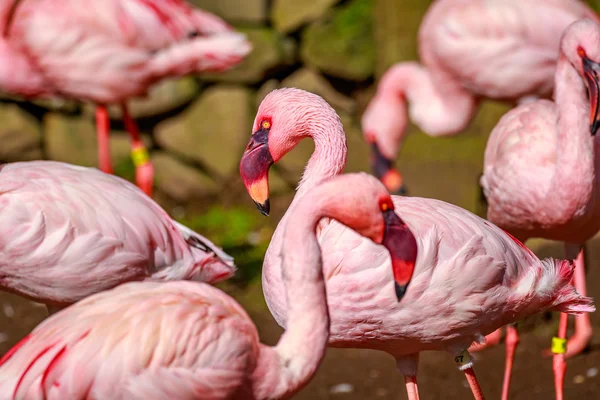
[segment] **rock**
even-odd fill
[[[241,155],[251,133],[252,114],[250,110],[253,99],[251,91],[243,87],[227,85],[218,85],[206,89],[197,101],[181,114],[158,124],[155,129],[156,137],[160,145],[173,153],[201,163],[209,172],[215,172],[223,177],[227,177],[237,172]]]
[[[0,99],[20,104],[26,103],[30,103],[42,108],[53,111],[56,111],[66,113],[74,113],[80,111],[81,103],[74,101],[64,99],[57,97],[27,100],[22,97],[8,93],[0,92]]]
[[[283,33],[287,33],[297,29],[302,25],[306,23],[312,22],[322,17],[334,5],[340,0],[313,0],[309,1],[287,0],[274,0],[271,13],[272,21],[276,30]]]
[[[155,167],[155,184],[156,188],[177,202],[185,203],[214,194],[217,190],[217,185],[213,180],[204,175],[197,169],[184,163],[173,156],[165,152],[157,152],[152,155],[152,161]]]
[[[253,47],[252,52],[248,55],[244,61],[229,71],[217,73],[206,73],[198,75],[204,80],[225,82],[246,83],[254,84],[259,82],[266,78],[268,74],[290,65],[294,63],[296,59],[296,46],[295,41],[267,28],[253,28],[251,29],[239,29],[241,32],[246,33]]]
[[[376,52],[376,74],[378,78],[392,65],[400,61],[418,59],[417,52],[417,35],[419,26],[424,15],[432,0],[374,0],[374,25]]]
[[[96,133],[94,123],[92,119],[64,115],[59,113],[48,113],[44,118],[44,127],[46,147],[46,153],[49,159],[85,166],[96,167],[98,162]],[[112,131],[110,140],[111,158],[116,173],[129,178],[128,166],[133,167],[129,158],[130,149],[129,136],[124,132]],[[151,139],[144,134],[142,138],[147,146],[151,147]],[[124,173],[119,173],[120,169]]]
[[[368,78],[373,74],[375,65],[375,45],[373,37],[372,5],[371,0],[351,0],[350,2],[335,9],[335,12],[330,20],[314,22],[303,32],[302,39],[301,56],[305,63],[313,67],[317,68],[330,75],[350,80],[362,81]]]
[[[281,86],[286,87],[294,87],[314,93],[322,97],[332,106],[337,110],[342,110],[348,113],[354,112],[356,105],[354,100],[343,95],[335,90],[327,80],[317,72],[309,68],[302,68],[286,78],[282,81]]]
[[[37,119],[25,111],[15,104],[0,104],[0,119],[2,123],[0,126],[0,142],[3,144],[0,147],[0,161],[5,162],[28,161],[43,158],[41,128]]]
[[[185,77],[183,78],[165,79],[156,84],[151,88],[147,97],[143,98],[133,98],[127,103],[131,115],[135,118],[142,118],[154,116],[166,113],[190,103],[200,92],[201,86],[194,77]],[[122,115],[120,105],[112,105],[108,107],[111,118],[116,119],[121,119]],[[94,115],[96,109],[95,105],[87,103],[85,107],[86,115]]]
[[[229,22],[242,22],[259,24],[265,22],[267,18],[267,0],[190,0],[190,2],[205,11],[211,12],[221,17]]]

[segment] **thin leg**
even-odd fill
[[[511,380],[512,368],[514,362],[514,358],[517,346],[519,342],[519,337],[517,329],[516,324],[507,326],[507,334],[505,342],[506,348],[506,358],[504,378],[502,395],[501,400],[508,400],[508,396],[510,384]]]
[[[465,375],[473,394],[475,400],[484,400],[483,392],[482,391],[475,375],[475,373],[472,367],[468,368],[464,370]]]
[[[111,175],[113,172],[110,154],[109,137],[110,121],[107,109],[104,105],[97,105],[96,110],[96,122],[97,138],[99,157],[99,166],[100,170]]]
[[[406,388],[408,396],[408,400],[419,400],[419,396],[417,382],[416,376],[410,376],[406,375],[405,378]]]
[[[122,109],[123,117],[126,129],[130,135],[131,139],[132,152],[131,154],[134,165],[136,169],[136,183],[148,196],[152,196],[153,183],[154,179],[154,169],[149,157],[147,150],[142,141],[140,135],[137,125],[131,117],[125,104],[122,104]]]
[[[484,396],[476,377],[473,368],[473,362],[471,356],[466,350],[454,358],[456,363],[460,370],[464,372],[468,383],[472,391],[475,400],[484,400]]]
[[[560,321],[559,325],[558,338],[554,338],[552,349],[555,353],[553,359],[553,367],[555,387],[556,396],[556,400],[563,400],[564,384],[564,378],[566,373],[565,352],[565,342],[568,320],[568,315],[564,313],[560,313]]]
[[[487,348],[492,347],[500,343],[502,336],[502,328],[500,328],[485,337],[485,344],[474,344],[469,348],[469,352],[475,352],[480,351]]]
[[[567,350],[564,357],[567,359],[580,353],[588,346],[592,338],[592,327],[589,314],[588,313],[583,313],[583,314],[575,316],[575,333],[568,339]],[[585,272],[585,246],[581,246],[579,251],[575,260],[574,284],[578,292],[583,296],[587,296]]]

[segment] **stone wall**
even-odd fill
[[[374,81],[393,63],[416,58],[416,36],[420,21],[431,0],[191,0],[197,6],[220,15],[249,36],[255,50],[240,66],[224,74],[209,74],[164,82],[154,88],[149,98],[131,101],[132,113],[138,119],[156,167],[156,187],[159,195],[181,204],[228,195],[233,187],[238,188],[238,162],[250,134],[251,125],[258,103],[270,90],[282,86],[294,86],[320,94],[337,110],[344,122],[349,142],[349,171],[368,169],[368,152],[360,133],[359,116],[374,90]],[[56,101],[26,103],[8,96],[0,104],[0,161],[7,162],[45,158],[89,166],[96,166],[96,144],[92,106]],[[412,135],[407,142],[400,165],[412,179],[414,192],[424,195],[436,195],[420,180],[426,180],[428,171],[434,178],[444,173],[462,174],[476,182],[486,136],[506,107],[488,104],[479,114],[465,138],[433,141],[423,135]],[[275,192],[291,191],[312,149],[312,143],[303,143],[272,172],[272,185]],[[117,174],[131,179],[134,171],[129,158],[128,139],[118,119],[119,109],[111,109],[113,120],[112,152]],[[464,198],[444,198],[471,208],[476,197],[474,184]]]

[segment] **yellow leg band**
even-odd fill
[[[139,167],[148,163],[150,158],[148,153],[145,147],[140,147],[133,149],[131,152],[131,156],[133,163],[135,167]]]
[[[458,367],[461,369],[472,365],[472,360],[470,355],[467,350],[462,352],[462,353],[454,358],[454,360]]]
[[[564,354],[566,351],[567,340],[562,338],[554,337],[552,339],[551,351],[555,354]]]

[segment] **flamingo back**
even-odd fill
[[[245,382],[246,377],[253,369],[259,351],[257,331],[245,311],[231,298],[219,290],[206,284],[189,282],[149,283],[136,282],[123,285],[111,290],[94,295],[62,311],[43,322],[0,361],[0,392],[9,395],[11,399],[33,398],[62,399],[104,398],[109,399],[206,399],[231,398]]]

